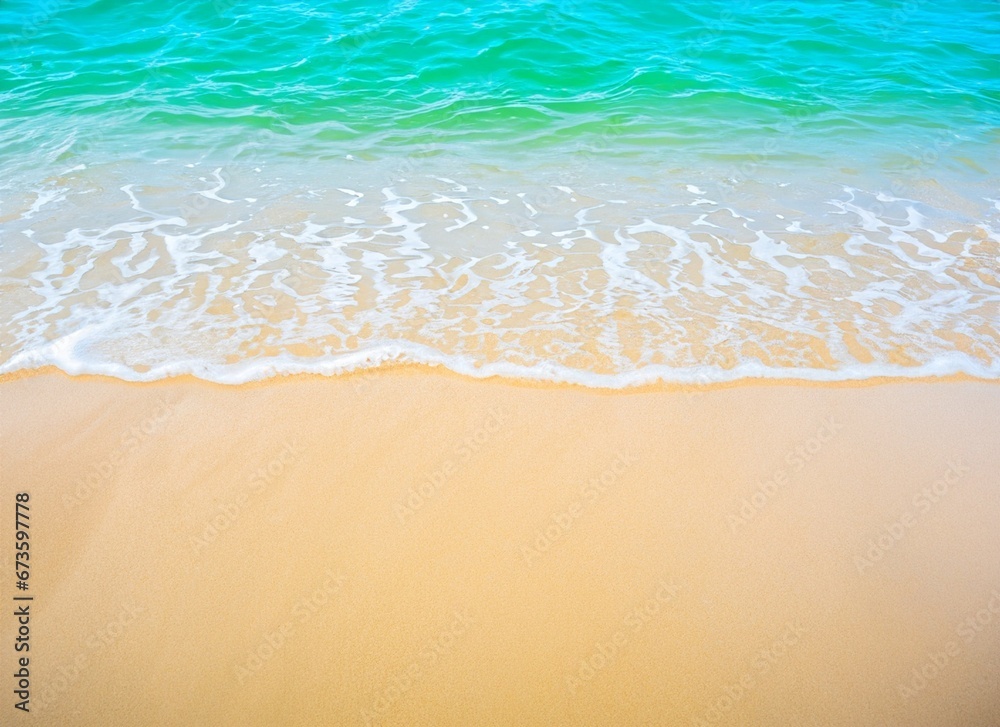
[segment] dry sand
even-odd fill
[[[2,592],[2,723],[52,725],[482,725],[1000,725],[1000,385],[968,381],[888,383],[866,387],[758,384],[690,391],[668,387],[619,392],[472,380],[430,369],[402,368],[339,378],[299,377],[234,388],[185,379],[142,385],[50,372],[0,381]],[[21,490],[31,497],[31,714],[14,711],[13,496]]]

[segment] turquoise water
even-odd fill
[[[1000,179],[1000,6],[994,1],[700,2],[422,2],[148,2],[3,0],[0,11],[0,218],[5,370],[46,363],[137,378],[188,370],[223,381],[281,370],[340,370],[396,357],[446,364],[453,368],[616,385],[654,378],[700,380],[756,375],[856,378],[883,373],[1000,373],[998,246]]]
[[[117,2],[15,1],[0,5],[0,101],[4,157],[27,153],[38,144],[57,145],[73,132],[74,147],[97,141],[172,147],[238,144],[249,131],[265,130],[277,136],[273,144],[292,154],[382,151],[402,145],[442,148],[458,143],[517,149],[558,146],[568,150],[595,144],[604,154],[639,149],[644,154],[838,154],[863,160],[873,147],[882,159],[920,155],[922,144],[945,144],[975,170],[977,151],[995,163],[1000,130],[1000,6],[990,0],[946,3],[877,1],[827,2],[640,2],[636,1],[440,2]]]

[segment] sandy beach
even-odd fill
[[[48,371],[0,380],[1,514],[11,520],[16,491],[31,494],[31,713],[17,720],[38,725],[861,725],[984,725],[1000,723],[1000,505],[999,386],[967,380],[820,386],[779,382],[699,389],[656,387],[616,392],[465,378],[439,369],[401,367],[341,377],[293,377],[227,387],[185,378],[141,384]],[[3,644],[12,644],[14,623],[4,619]],[[0,581],[8,604],[14,577]]]
[[[994,0],[948,3],[787,0],[772,2],[499,0],[495,2],[152,2],[0,0],[0,546],[0,727],[1000,727],[1000,5]]]

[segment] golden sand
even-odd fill
[[[865,387],[774,384],[695,390],[651,387],[627,393],[473,380],[430,369],[403,368],[338,378],[298,377],[232,388],[186,379],[139,385],[49,372],[0,382],[2,590],[2,724],[79,725],[853,725],[1000,725],[1000,386],[972,381],[890,383]],[[31,495],[31,715],[14,711],[13,496],[22,490]]]

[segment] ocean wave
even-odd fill
[[[485,364],[473,357],[450,356],[410,343],[401,342],[381,345],[317,361],[286,356],[225,364],[212,364],[197,360],[179,360],[139,369],[111,361],[82,360],[67,356],[58,345],[47,351],[35,351],[20,355],[0,366],[0,376],[54,367],[68,374],[104,376],[137,383],[187,376],[218,384],[237,385],[296,375],[343,376],[350,374],[364,376],[402,365],[417,365],[442,368],[461,375],[479,379],[496,378],[543,383],[576,385],[589,388],[621,390],[652,385],[676,385],[692,392],[704,387],[748,380],[778,380],[820,383],[862,382],[880,379],[906,379],[913,380],[963,376],[986,380],[1000,380],[1000,365],[987,366],[960,354],[945,354],[935,360],[916,366],[885,364],[857,364],[836,370],[800,368],[771,367],[755,362],[746,362],[730,369],[704,365],[688,369],[651,365],[629,373],[607,374],[567,367],[550,362],[540,362],[531,366],[499,362]]]
[[[995,3],[969,0],[943,8],[924,3],[888,10],[877,3],[791,2],[742,3],[560,2],[553,0],[496,0],[470,8],[460,3],[389,3],[378,13],[367,3],[255,3],[251,13],[230,0],[205,0],[181,6],[148,2],[132,3],[127,10],[104,2],[37,4],[13,1],[0,5],[0,26],[13,51],[0,61],[1,132],[17,133],[19,120],[39,120],[55,134],[68,118],[84,137],[110,125],[122,140],[164,128],[160,143],[208,125],[228,125],[234,137],[270,118],[274,129],[301,129],[333,121],[352,131],[349,142],[364,145],[368,136],[394,131],[400,143],[422,146],[431,135],[454,142],[479,140],[503,126],[507,143],[563,144],[564,136],[541,134],[553,120],[577,119],[590,135],[617,134],[621,141],[668,143],[679,125],[689,145],[706,148],[738,143],[761,128],[784,118],[799,136],[783,144],[834,149],[857,134],[830,132],[865,127],[883,146],[900,140],[896,120],[904,116],[916,141],[926,144],[936,127],[961,128],[985,146],[999,121]],[[622,113],[647,122],[620,128]]]
[[[1000,241],[996,202],[976,195],[944,197],[914,181],[913,196],[812,182],[720,184],[718,170],[627,181],[621,170],[593,165],[569,181],[564,170],[463,167],[454,157],[434,160],[341,161],[320,184],[315,170],[258,159],[226,167],[170,163],[76,167],[3,209],[7,242],[1,254],[0,298],[7,315],[0,329],[0,372],[51,364],[72,372],[101,372],[138,380],[185,372],[221,382],[289,371],[334,372],[394,359],[447,366],[462,373],[538,378],[604,386],[768,376],[840,379],[958,373],[995,378],[1000,372]]]
[[[994,378],[999,364],[998,210],[1000,86],[995,2],[960,0],[950,5],[812,2],[486,0],[473,6],[456,0],[334,3],[214,0],[177,4],[9,0],[0,4],[0,35],[10,41],[0,64],[0,371],[48,364],[138,380],[185,372],[221,381],[285,371],[335,372],[397,359],[445,366],[464,373],[530,377],[606,386],[764,376],[831,378],[959,373]]]

